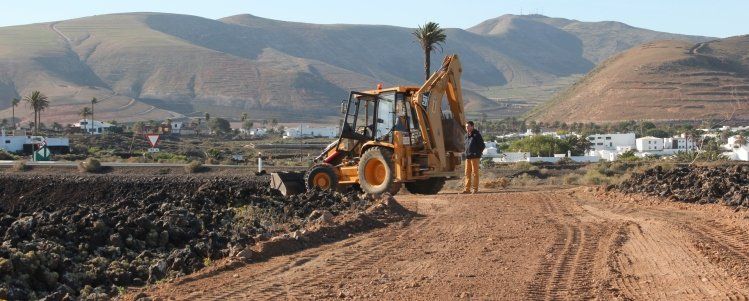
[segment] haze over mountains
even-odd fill
[[[627,120],[689,120],[708,119],[722,121],[749,121],[749,36],[745,35],[696,44],[678,41],[659,41],[638,46],[603,63],[579,82],[547,104],[531,114],[531,118],[546,121],[563,121],[570,122],[589,121],[593,122]]]
[[[129,13],[97,16],[58,22],[0,28],[0,114],[2,118],[10,117],[9,100],[39,89],[50,97],[52,107],[44,113],[44,120],[67,122],[79,119],[78,111],[95,96],[102,101],[96,108],[96,119],[128,121],[171,118],[208,112],[216,116],[236,117],[245,111],[253,118],[265,119],[275,117],[285,121],[309,121],[327,118],[336,119],[339,110],[333,109],[353,89],[369,89],[381,82],[387,85],[419,85],[423,80],[422,52],[410,33],[414,29],[390,26],[360,25],[323,25],[278,21],[247,15],[240,15],[214,20],[185,15],[150,13]],[[469,29],[448,29],[444,53],[458,53],[463,63],[463,80],[468,110],[496,116],[523,113],[502,97],[507,90],[517,86],[539,91],[536,96],[517,100],[522,103],[532,98],[545,99],[556,90],[544,87],[588,72],[606,58],[637,45],[655,40],[674,39],[696,43],[709,38],[661,33],[632,27],[616,22],[589,23],[534,15],[526,16],[505,15],[479,24]],[[17,110],[17,116],[28,120],[31,114],[23,103]],[[433,69],[439,66],[443,54],[433,55]]]

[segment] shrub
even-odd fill
[[[186,173],[198,173],[203,171],[204,169],[203,164],[198,161],[191,161],[191,162],[185,165],[184,168]]]
[[[556,162],[556,164],[561,165],[568,165],[576,163],[569,157],[564,157],[562,158]]]
[[[89,158],[84,161],[79,161],[78,164],[78,170],[81,172],[96,173],[101,171],[102,167],[100,161],[96,159],[93,158]]]
[[[578,185],[580,181],[580,177],[578,175],[572,174],[568,174],[564,176],[562,180],[565,185]]]
[[[536,170],[540,169],[536,166],[528,162],[524,161],[520,161],[520,162],[513,163],[511,168],[514,170],[521,171],[528,171]]]
[[[19,157],[2,150],[0,150],[0,160],[17,160],[18,158]]]
[[[505,177],[501,177],[501,178],[491,180],[484,183],[484,187],[487,188],[498,188],[503,189],[507,188],[510,184],[510,180]]]
[[[24,161],[16,161],[15,163],[14,161],[13,168],[12,166],[13,171],[20,172],[27,171],[31,169],[31,167],[27,165]]]

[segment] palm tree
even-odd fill
[[[245,113],[242,113],[241,117],[241,121],[243,122],[247,120],[248,119],[248,115],[245,111]]]
[[[412,33],[416,38],[424,52],[424,58],[425,80],[428,80],[430,76],[430,60],[431,52],[435,50],[438,46],[442,50],[441,44],[445,43],[446,36],[444,29],[440,28],[438,23],[428,22],[422,26],[420,26],[415,30]]]
[[[210,120],[210,114],[206,112],[204,116],[206,121],[206,122]]]
[[[96,97],[93,97],[91,101],[91,108],[90,112],[91,118],[91,123],[92,129],[93,131],[94,115],[94,105],[99,102],[98,101]]]
[[[84,121],[87,119],[87,116],[92,115],[92,112],[90,108],[88,107],[83,107],[81,111],[79,113],[82,117]],[[91,122],[91,129],[90,133],[93,133],[93,119]],[[84,129],[85,131],[85,128]]]
[[[36,136],[38,133],[38,126],[41,121],[41,112],[49,106],[49,101],[47,97],[39,91],[34,91],[29,95],[24,97],[24,101],[28,103],[34,111],[34,132]]]
[[[15,117],[15,108],[20,102],[21,101],[17,98],[13,98],[11,102],[12,108],[12,114],[11,123],[14,130],[15,130],[16,126]]]

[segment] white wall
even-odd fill
[[[339,128],[337,126],[317,127],[310,127],[306,125],[302,124],[297,127],[291,127],[286,129],[283,138],[292,138],[315,137],[320,137],[333,138],[338,137],[339,132]]]

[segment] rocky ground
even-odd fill
[[[749,207],[749,165],[733,165],[729,166],[706,167],[702,166],[680,166],[668,169],[657,166],[640,173],[636,173],[616,187],[620,190],[627,193],[644,193],[650,195],[664,197],[676,201],[692,203],[718,203],[733,206]]]
[[[76,176],[0,175],[0,232],[4,241],[0,248],[0,298],[19,300],[46,297],[50,300],[85,298],[109,298],[123,291],[125,287],[138,286],[194,272],[229,254],[280,233],[294,231],[303,227],[310,217],[333,216],[367,207],[370,202],[353,195],[332,194],[316,191],[289,198],[267,188],[264,177],[244,177],[110,176]]]

